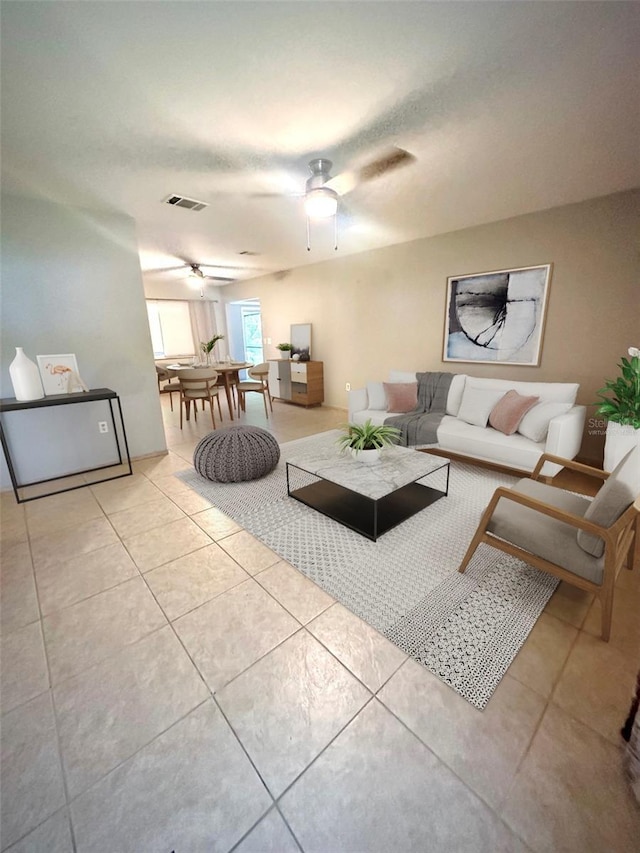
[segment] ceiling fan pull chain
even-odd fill
[[[338,241],[337,220],[337,215],[334,215],[334,251],[338,251]]]
[[[306,218],[306,222],[307,244],[307,251],[310,251],[310,220],[308,215]]]

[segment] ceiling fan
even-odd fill
[[[209,264],[201,264],[184,260],[182,264],[174,266],[147,269],[143,272],[156,273],[161,273],[179,271],[184,271],[187,277],[192,283],[194,288],[200,290],[200,297],[204,299],[206,283],[210,283],[228,284],[236,281],[239,276],[233,276],[211,275],[204,271],[208,269],[230,271],[246,272],[247,267],[239,267],[223,265]]]
[[[202,268],[209,269],[237,270],[240,271],[246,269],[240,267],[222,266],[218,265],[200,264],[186,261],[180,265],[160,268],[156,268],[146,271],[151,272],[168,272],[181,270],[185,270],[188,276],[200,279],[202,281],[208,280],[229,283],[235,281],[237,278],[225,276],[211,275],[204,272]]]
[[[391,171],[415,162],[415,156],[403,149],[393,146],[383,154],[364,166],[343,172],[333,177],[330,172],[333,165],[330,160],[323,158],[312,159],[308,165],[312,176],[306,181],[304,197],[305,211],[309,218],[324,218],[337,214],[338,198],[353,190],[358,185],[375,179]]]
[[[391,147],[380,156],[363,166],[345,171],[335,176],[331,176],[332,161],[320,156],[309,161],[308,166],[311,172],[311,177],[307,179],[304,193],[294,195],[304,197],[304,205],[307,221],[307,251],[310,251],[310,220],[334,217],[334,249],[337,249],[337,222],[338,200],[360,184],[376,179],[398,168],[406,166],[416,161],[416,157],[406,150],[396,147]],[[260,193],[259,196],[279,196],[284,195],[279,193]]]

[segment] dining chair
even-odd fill
[[[626,455],[611,473],[547,453],[541,456],[530,478],[521,479],[510,488],[498,487],[490,501],[458,570],[464,572],[479,543],[485,543],[561,580],[595,595],[601,603],[601,634],[604,641],[609,641],[615,583],[618,572],[626,562],[627,568],[639,570],[640,552],[638,521],[640,485],[640,447],[636,447]],[[548,461],[598,478],[605,481],[593,500],[539,481],[541,467]]]
[[[226,376],[222,373],[219,374],[217,382],[218,388],[224,389],[226,394],[227,381],[229,386],[231,394],[230,393],[231,403],[237,411],[238,406],[237,393],[237,386],[239,381],[238,372],[227,371]]]
[[[236,387],[237,389],[239,403],[243,411],[246,411],[245,394],[248,392],[256,392],[262,394],[264,402],[266,416],[269,417],[267,405],[267,398],[272,412],[273,412],[272,400],[269,389],[268,382],[269,367],[268,363],[262,363],[250,367],[247,372],[249,379],[238,382]]]
[[[156,365],[157,378],[159,393],[162,394],[169,394],[170,400],[171,411],[173,411],[173,404],[172,397],[173,393],[180,393],[180,385],[178,381],[172,381],[172,375],[163,367]]]
[[[214,399],[216,400],[221,421],[222,415],[219,397],[219,388],[217,384],[218,373],[214,368],[187,368],[175,371],[180,384],[180,428],[183,429],[183,404],[186,415],[186,420],[190,420],[190,407],[193,402],[194,417],[197,421],[197,400],[209,403],[213,428],[216,428],[214,412]]]

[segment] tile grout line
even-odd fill
[[[299,626],[294,632],[286,637],[282,641],[259,657],[259,658],[227,682],[221,690],[225,689],[228,685],[232,683],[238,678],[251,670],[255,666],[278,648],[285,644],[290,639],[303,631],[310,637],[321,645],[337,662],[344,669],[361,684],[370,696],[366,703],[359,709],[354,716],[350,718],[347,722],[313,760],[296,778],[294,782],[302,775],[325,750],[346,727],[369,703],[374,697],[372,691],[333,654],[321,641],[308,631],[307,627],[276,598],[272,593],[256,580],[257,576],[283,560],[280,558],[254,575],[250,575],[246,569],[238,561],[225,551],[229,557],[234,560],[243,571],[247,572],[248,576],[247,580],[253,580],[273,601],[293,618]],[[274,806],[280,815],[299,848],[304,853],[303,849],[295,834],[281,811],[278,802],[279,798],[275,798],[258,768],[225,712],[219,702],[215,692],[209,688],[203,675],[200,671],[195,661],[177,633],[170,620],[175,635],[196,670],[199,674],[206,688],[210,693],[212,699],[237,741],[267,792],[271,798]],[[265,817],[269,813],[270,809],[258,818],[259,819],[231,849],[234,850],[255,828]],[[335,600],[331,604],[317,615],[318,616],[335,604]],[[150,590],[153,596],[153,591],[148,587]],[[302,577],[306,577],[300,573]],[[245,583],[245,580],[240,583]]]
[[[73,851],[77,851],[77,845],[73,823],[71,816],[69,790],[66,769],[62,749],[57,707],[55,697],[49,651],[45,636],[44,623],[40,599],[40,595],[32,552],[28,520],[26,520],[34,583],[40,616],[40,627],[47,670],[50,697],[60,772],[62,783],[68,822],[71,838]]]
[[[500,823],[506,827],[522,842],[526,843],[519,835],[503,818],[495,807],[485,799],[485,797],[478,792],[465,781],[454,768],[451,767],[446,760],[439,755],[400,717],[384,702],[384,700],[376,695],[375,697],[390,715],[394,717],[400,724],[432,754],[437,761],[444,765],[447,769],[471,795],[480,801],[494,816]],[[407,663],[406,660],[403,665]]]

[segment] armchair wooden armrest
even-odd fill
[[[530,508],[543,514],[598,536],[606,540],[613,530],[617,528],[617,523],[610,528],[606,528],[584,518],[527,495],[506,487],[498,487],[495,492],[484,513],[483,522],[491,517],[499,500],[503,498]]]
[[[545,462],[553,462],[575,471],[596,477],[604,481],[609,477],[610,472],[552,454],[547,453],[543,453],[535,467],[531,475],[531,479],[538,480],[542,468]]]

